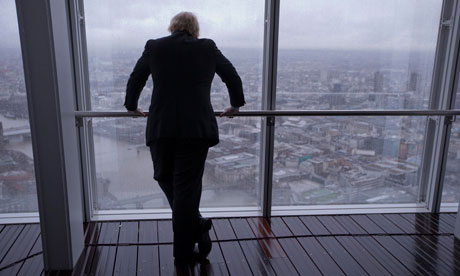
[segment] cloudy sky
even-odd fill
[[[282,0],[280,16],[280,48],[384,49],[433,49],[436,40],[442,0]],[[262,47],[264,20],[264,1],[256,0],[179,0],[84,0],[88,46],[100,48],[115,47],[142,47],[147,39],[168,35],[167,29],[170,18],[178,12],[185,10],[194,12],[198,17],[201,28],[201,36],[214,39],[220,47],[231,47],[258,48]],[[0,0],[0,46],[18,46],[17,21],[13,0]]]
[[[282,0],[280,16],[280,48],[387,48],[394,49],[433,48],[436,40],[442,1],[436,0]],[[167,35],[167,28],[170,18],[179,11],[188,10],[194,12],[198,16],[201,27],[201,36],[215,39],[219,46],[234,47],[262,47],[264,22],[264,1],[256,0],[233,0],[229,1],[213,0],[139,0],[134,1],[116,0],[85,0],[85,6],[88,34],[88,43],[99,45],[108,43],[119,44],[142,44],[147,39]]]

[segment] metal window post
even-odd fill
[[[40,217],[41,237],[43,248],[44,270],[69,270],[73,268],[81,254],[84,246],[82,199],[81,182],[77,132],[76,134],[74,113],[75,107],[75,87],[70,38],[69,14],[67,1],[50,1],[16,0],[20,37],[24,63],[24,71],[30,119],[32,142]]]
[[[276,85],[277,65],[279,14],[280,0],[266,0],[265,10],[264,47],[263,82],[262,110],[275,110],[276,100]],[[275,117],[270,116],[262,119],[261,130],[261,135],[262,139],[261,144],[260,180],[263,187],[261,195],[262,197],[262,215],[267,219],[271,217],[272,195],[273,156],[274,148],[274,139]]]
[[[457,61],[459,57],[460,28],[459,11],[460,6],[457,1],[449,0],[445,0],[443,4],[442,12],[440,20],[438,40],[432,82],[432,92],[430,100],[430,109],[447,110],[452,108],[452,102],[455,92],[455,84]],[[451,124],[451,120],[448,116],[438,118],[429,118],[425,138],[425,150],[423,158],[423,168],[426,168],[422,174],[420,190],[422,194],[421,199],[428,203],[428,210],[435,213],[439,212],[441,201],[445,169]]]
[[[69,2],[69,12],[70,16],[73,63],[75,75],[76,99],[76,109],[79,111],[91,111],[91,100],[89,80],[88,60],[84,11],[84,0],[73,0]],[[94,147],[92,123],[92,118],[82,119],[77,120],[79,141],[80,159],[82,170],[83,188],[84,196],[83,201],[85,220],[87,222],[91,220],[93,208],[93,188],[96,184]]]

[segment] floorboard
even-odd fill
[[[361,228],[362,228],[369,234],[385,234],[385,231],[365,215],[352,215],[351,217],[355,222],[359,224]]]
[[[437,256],[450,267],[452,267],[454,271],[454,275],[460,275],[460,259],[458,255],[455,259],[454,253],[444,246],[440,241],[439,236],[431,235],[418,235],[413,237],[416,241],[425,243],[428,246],[435,252],[434,254]]]
[[[335,220],[333,216],[317,216],[318,220],[324,225],[331,235],[348,235],[349,233],[339,222]]]
[[[42,274],[44,269],[43,262],[43,256],[40,254],[25,260],[19,271],[17,275],[32,276],[37,276]]]
[[[99,235],[98,244],[109,245],[116,245],[118,242],[119,232],[120,226],[120,222],[106,222],[101,224],[101,231]]]
[[[366,249],[368,253],[372,255],[375,259],[393,275],[413,275],[400,261],[391,254],[384,248],[375,240],[370,236],[357,236],[352,238],[358,241],[361,246]]]
[[[320,221],[316,217],[312,216],[301,216],[300,219],[313,235],[317,236],[322,235],[329,235],[331,234]]]
[[[15,250],[9,250],[5,257],[3,259],[0,264],[0,268],[10,265],[18,261],[27,257],[33,246],[35,242],[38,237],[40,230],[38,224],[29,224],[31,225],[26,225],[18,237],[13,245]]]
[[[439,218],[439,214],[427,214],[427,217],[431,219],[431,221],[437,230],[438,230],[437,233],[444,234],[450,234],[454,232],[454,227],[444,221]]]
[[[416,233],[415,225],[411,223],[402,217],[401,218],[400,214],[384,214],[383,216],[386,218],[394,224],[398,226],[404,233],[409,234]]]
[[[333,237],[329,236],[330,237],[318,237],[317,239],[323,247],[339,266],[343,272],[347,275],[365,275],[367,274],[363,268],[355,260],[348,252],[345,248],[341,246],[339,242]]]
[[[8,267],[4,269],[0,270],[0,276],[6,276],[17,275],[17,274],[23,265],[24,263],[24,261],[20,261],[22,262],[19,262],[14,265]]]
[[[276,275],[276,274],[268,258],[264,253],[263,250],[257,241],[258,240],[247,240],[239,242],[248,264],[250,266],[251,270],[254,275]]]
[[[91,267],[89,274],[94,275],[112,275],[114,267],[116,252],[117,246],[97,246],[94,255],[92,262]]]
[[[139,222],[135,221],[137,222],[121,222],[119,233],[118,245],[119,244],[137,244],[138,242],[138,236]]]
[[[322,275],[318,268],[297,240],[296,238],[287,238],[285,239],[279,239],[279,242],[283,248],[286,254],[298,272],[302,275],[308,272],[308,275],[314,276],[318,276]]]
[[[437,226],[426,216],[423,214],[401,214],[401,216],[415,226],[416,233],[427,234],[434,234],[438,232]]]
[[[101,223],[99,222],[96,223],[92,222],[86,227],[85,236],[85,244],[97,244],[98,242],[99,237],[101,229]]]
[[[166,245],[160,245],[159,248],[159,257],[160,271],[160,275],[173,275],[175,274],[175,270],[173,258],[173,246],[170,244]]]
[[[274,217],[270,219],[270,223],[269,224],[272,231],[275,237],[281,238],[282,237],[292,237],[293,235],[291,231],[290,231],[288,227],[280,217]]]
[[[391,254],[397,259],[412,272],[423,275],[436,275],[436,272],[432,264],[421,258],[416,257],[410,252],[397,242],[390,236],[374,236],[374,239]]]
[[[160,275],[159,252],[159,247],[155,245],[139,245],[138,250],[137,256],[138,254],[137,265],[137,275]]]
[[[313,261],[322,273],[324,275],[345,275],[344,273],[327,252],[320,244],[315,237],[301,237],[303,238],[298,238],[298,240],[304,249],[309,255]]]
[[[257,218],[247,218],[249,224],[254,234],[257,238],[270,238],[275,237],[275,236],[272,231],[268,222],[266,219],[259,217],[255,217]]]
[[[139,224],[139,243],[142,244],[147,244],[158,243],[158,222],[156,221],[140,221]]]
[[[231,240],[235,240],[236,238],[235,234],[229,220],[227,219],[213,219],[212,222],[216,236],[219,241]]]
[[[358,235],[367,234],[367,232],[349,216],[347,215],[336,215],[338,216],[334,216],[334,219],[340,223],[351,235]]]
[[[28,256],[31,256],[37,254],[42,253],[42,239],[41,234],[39,234]]]
[[[302,221],[297,217],[283,217],[282,219],[293,234],[295,236],[311,236],[312,234]]]
[[[161,220],[159,221],[158,222],[158,241],[161,243],[172,243],[173,241],[173,231],[172,224],[171,220]]]
[[[96,249],[97,251],[97,246],[85,246],[79,259],[74,269],[74,275],[87,275],[90,273],[91,265],[95,255]]]
[[[213,226],[210,231],[212,249],[208,257],[209,263],[201,263],[182,268],[175,268],[173,254],[173,234],[171,220],[121,221],[88,223],[84,227],[84,240],[86,245],[77,263],[72,275],[270,275],[438,275],[460,275],[460,240],[455,239],[452,232],[456,217],[451,214],[409,213],[399,214],[335,215],[273,217],[270,221],[260,217],[213,219]],[[0,275],[43,275],[43,257],[39,224],[13,224],[0,226]],[[68,275],[68,273],[54,272],[45,275]]]
[[[252,275],[252,273],[247,260],[238,242],[234,241],[229,242],[221,242],[220,244],[224,258],[228,268],[230,275]]]
[[[10,225],[12,226],[7,226],[0,234],[0,261],[4,261],[3,260],[11,248],[22,231],[25,227],[25,225]]]
[[[296,270],[292,263],[288,258],[285,252],[277,239],[259,239],[257,241],[265,256],[269,261],[277,275],[298,275]]]
[[[404,231],[381,214],[371,214],[366,216],[371,220],[387,234],[403,234],[406,232]]]
[[[209,263],[210,264],[204,265],[199,265],[199,274],[202,275],[210,275],[225,276],[229,275],[229,274],[219,243],[215,242],[214,241],[212,248],[212,249],[208,257]]]
[[[232,226],[236,236],[239,239],[254,239],[255,237],[254,233],[249,225],[248,221],[244,218],[240,218],[236,219],[230,219],[230,222]]]
[[[336,238],[342,247],[343,246],[347,251],[366,271],[370,275],[378,275],[387,276],[391,275],[385,267],[380,264],[367,250],[356,241],[353,237],[341,236]]]
[[[118,275],[122,276],[127,275],[125,276],[133,275],[135,276],[137,273],[137,246],[118,246],[117,249],[115,260],[113,275],[119,276]]]
[[[455,227],[456,217],[455,215],[442,213],[438,215],[440,219],[441,220],[450,225],[453,227]]]
[[[439,257],[438,252],[440,251],[434,249],[425,243],[417,236],[396,236],[391,237],[400,244],[414,256],[416,260],[420,263],[426,262],[429,265],[424,265],[432,270],[433,275],[453,275],[453,267],[450,267]]]

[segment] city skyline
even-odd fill
[[[276,96],[276,108],[280,110],[393,109],[427,109],[430,99],[431,81],[439,21],[440,3],[433,1],[349,1],[346,5],[337,0],[281,3]],[[426,123],[426,117],[300,117],[276,118],[273,166],[273,206],[401,203],[419,203],[421,169]],[[192,1],[184,1],[178,4],[163,3],[152,18],[155,1],[116,4],[108,5],[108,1],[85,1],[89,80],[92,110],[122,110],[127,79],[147,39],[167,35],[167,24],[172,16]],[[8,14],[0,20],[7,27],[0,30],[2,37],[16,36],[0,42],[0,163],[8,166],[0,168],[0,212],[32,211],[36,206],[32,148],[17,22],[10,14],[15,14],[14,0],[0,4]],[[140,118],[92,118],[95,165],[95,181],[91,187],[94,210],[166,208],[167,202],[152,177],[153,172],[149,153],[144,143],[145,120]],[[210,149],[205,171],[202,202],[204,207],[258,206],[261,190],[259,178],[260,164],[261,118],[223,118],[218,119],[221,143]],[[218,1],[204,1],[193,5],[202,25],[202,36],[213,38],[221,50],[234,64],[243,81],[247,104],[241,110],[258,110],[262,105],[263,1],[241,1],[231,1],[223,10]],[[454,166],[460,158],[460,135],[455,127],[450,142],[443,201],[452,202],[460,195]],[[226,88],[217,75],[212,85],[211,98],[215,111],[229,105]],[[140,107],[147,109],[154,84],[149,80],[140,98]]]

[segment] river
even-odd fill
[[[136,203],[136,197],[149,196],[153,199],[145,201],[142,208],[160,208],[167,207],[167,203],[164,199],[161,190],[158,185],[153,179],[153,168],[149,150],[144,144],[135,145],[122,141],[98,135],[94,135],[96,175],[99,181],[103,179],[109,180],[108,192],[120,200],[130,200]],[[257,201],[245,191],[235,191],[215,192],[212,190],[206,189],[207,183],[203,183],[204,187],[202,199],[202,206],[236,206],[253,205]],[[4,130],[9,128],[16,127],[25,126],[29,124],[28,119],[9,119],[0,114],[0,122],[2,122]],[[32,146],[30,141],[20,143],[8,144],[6,148],[9,149],[19,151],[33,158]],[[98,187],[94,192],[102,195],[103,188],[100,182]],[[119,207],[124,208],[136,208],[135,205],[128,204]],[[105,201],[95,200],[104,208]]]

